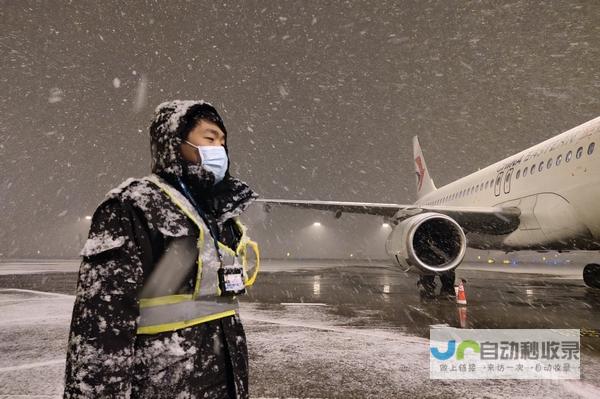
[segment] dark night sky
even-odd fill
[[[141,177],[150,172],[148,126],[155,106],[168,99],[206,99],[219,107],[229,131],[233,171],[264,197],[404,203],[415,201],[411,137],[418,133],[432,174],[440,186],[599,115],[600,102],[600,4],[596,1],[491,1],[251,2],[124,2],[118,6],[108,2],[25,2],[0,0],[0,257],[47,256],[76,257],[86,222],[77,219],[92,212],[107,191],[129,176]],[[347,216],[330,227],[337,232],[325,251],[310,243],[292,242],[308,224],[305,213],[278,211],[266,216],[255,210],[250,215],[267,255],[279,256],[289,249],[306,256],[343,255],[352,249],[368,254],[382,253],[383,239],[368,238],[381,224]]]

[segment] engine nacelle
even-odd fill
[[[429,212],[413,216],[403,221],[393,229],[386,242],[386,251],[404,271],[414,271],[424,274],[435,274],[455,269],[463,260],[466,250],[466,237],[460,225],[454,219],[442,214]]]

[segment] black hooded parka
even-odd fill
[[[139,334],[141,296],[150,289],[162,291],[155,295],[192,295],[199,276],[197,264],[200,249],[195,246],[201,231],[198,226],[155,181],[168,188],[184,203],[185,199],[173,182],[183,177],[185,165],[178,150],[184,136],[182,129],[190,129],[190,119],[208,111],[210,120],[220,119],[210,104],[200,101],[176,101],[161,104],[157,109],[150,129],[152,149],[152,177],[127,180],[109,193],[94,213],[88,238],[83,250],[68,345],[64,398],[248,398],[248,360],[245,334],[237,313],[186,327],[157,333]],[[204,209],[205,227],[210,224],[220,232],[221,242],[234,250],[246,234],[237,218],[257,196],[246,184],[227,173],[224,180],[197,200],[203,204],[211,204],[210,209]],[[166,274],[158,280],[165,283],[156,285],[157,265],[166,258],[177,260],[169,263]],[[214,272],[210,258],[205,258],[202,274]],[[212,240],[209,229],[205,229],[205,240]],[[190,243],[187,251],[180,249]]]

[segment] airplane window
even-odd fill
[[[536,165],[532,165],[530,169],[530,174],[533,175],[535,171]]]
[[[572,151],[570,151],[566,154],[565,161],[565,162],[569,162],[571,160],[572,156]]]
[[[494,179],[490,180],[490,187],[491,189],[494,185],[494,180],[492,180]]]
[[[487,180],[485,183],[485,189],[487,189],[489,184],[489,183]]]
[[[556,166],[560,165],[562,159],[562,155],[558,155],[556,161]]]
[[[475,188],[475,190],[473,191],[478,192],[479,190],[479,185],[476,185]]]
[[[527,167],[523,169],[523,177],[524,177],[526,176],[528,172],[528,168]]]
[[[576,154],[576,158],[579,159],[581,158],[583,151],[583,147],[579,147],[577,150]]]
[[[587,154],[590,155],[592,154],[594,150],[595,144],[593,141],[592,143],[590,143],[587,150]]]
[[[539,173],[540,172],[543,170],[544,162],[542,162],[544,161],[540,162],[538,169]]]
[[[518,170],[516,174],[516,179],[519,179],[520,177],[521,170]]]
[[[505,182],[508,182],[510,178],[511,174],[509,172],[505,177]]]
[[[553,161],[553,160],[551,157],[547,162],[546,168],[548,169],[552,167]]]

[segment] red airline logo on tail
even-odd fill
[[[417,171],[416,172],[418,180],[418,191],[420,191],[421,190],[425,174],[425,170],[422,164],[422,160],[420,154],[416,159],[415,157],[415,162],[417,167]]]

